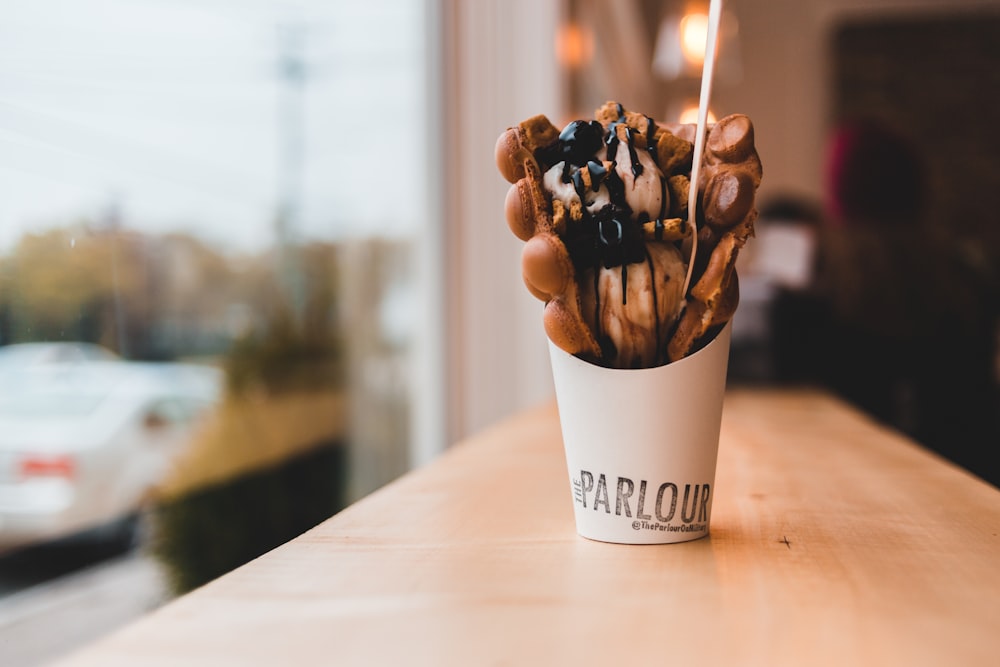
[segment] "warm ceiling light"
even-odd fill
[[[707,39],[708,25],[708,15],[701,13],[687,13],[681,20],[679,26],[681,51],[688,63],[700,67],[704,60]]]
[[[692,104],[685,107],[681,113],[679,119],[679,123],[686,124],[696,124],[698,121],[699,106],[696,104]],[[711,124],[716,122],[716,117],[710,108],[707,113],[707,122]]]
[[[699,79],[704,61],[708,27],[707,2],[699,3],[690,2],[681,8],[679,0],[673,8],[667,11],[660,22],[656,38],[652,68],[653,72],[663,79],[669,81],[680,78]],[[723,10],[719,30],[716,67],[717,80],[728,81],[740,81],[742,74],[738,22],[735,15],[727,10]]]
[[[565,23],[558,28],[555,38],[555,49],[558,62],[569,69],[577,69],[589,63],[593,53],[593,37],[591,32],[588,28],[575,23]]]

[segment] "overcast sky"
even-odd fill
[[[190,231],[231,250],[256,250],[274,242],[284,141],[297,126],[281,112],[290,88],[280,77],[281,43],[301,46],[306,71],[302,213],[297,232],[301,238],[327,238],[363,234],[407,234],[422,224],[427,189],[421,177],[381,178],[389,160],[396,175],[400,165],[423,164],[426,34],[421,0],[366,0],[362,2],[229,0],[17,0],[0,4],[0,252],[6,251],[26,232],[65,225],[82,218],[100,219],[117,205],[127,226],[150,231]]]

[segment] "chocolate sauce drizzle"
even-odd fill
[[[647,150],[655,162],[658,160],[658,154],[657,145],[655,141],[655,136],[657,128],[655,122],[651,117],[647,116],[647,126],[645,134],[647,146]]]
[[[554,144],[538,152],[537,156],[546,169],[563,161],[561,181],[572,184],[583,205],[582,224],[568,225],[564,239],[577,272],[593,269],[594,277],[596,337],[605,356],[614,358],[616,351],[609,337],[601,335],[599,276],[601,268],[621,267],[622,305],[627,303],[628,264],[647,262],[651,278],[656,340],[660,341],[660,327],[654,262],[642,236],[641,225],[649,221],[649,216],[644,214],[635,222],[625,195],[625,185],[616,169],[616,159],[621,142],[617,127],[626,123],[624,109],[619,103],[616,108],[618,116],[606,129],[597,121],[574,120],[564,128]],[[645,171],[638,158],[633,129],[625,125],[624,133],[634,179]],[[610,203],[595,213],[587,212],[585,195],[588,189],[596,194],[603,184],[607,187]],[[661,207],[654,226],[656,240],[662,240],[667,209],[667,194],[666,177],[660,176]],[[648,116],[644,134],[647,150],[655,162],[657,158],[657,147],[654,139],[657,129],[655,121]],[[610,169],[594,159],[603,143],[607,148],[607,160],[613,162]],[[586,184],[582,171],[585,166],[589,174],[590,188]],[[658,349],[656,363],[662,363],[662,351]]]
[[[608,160],[615,161],[620,141],[618,136],[617,127],[625,123],[625,117],[624,110],[620,102],[616,107],[618,118],[610,123],[608,129],[608,136],[606,140]],[[643,173],[643,165],[639,162],[636,149],[634,143],[634,134],[631,128],[626,125],[624,130],[626,137],[630,158],[632,175],[637,178]]]

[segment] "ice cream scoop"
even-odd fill
[[[656,124],[647,119],[645,135],[628,126],[623,108],[616,107],[618,113],[604,124],[599,121],[575,121],[561,132],[558,140],[541,157],[542,161],[561,159],[545,171],[542,188],[561,213],[558,226],[578,278],[578,298],[583,317],[598,346],[601,364],[623,368],[638,368],[659,365],[665,361],[666,342],[683,304],[683,284],[688,265],[674,241],[685,232],[680,226],[670,238],[664,238],[670,203],[667,177],[657,162]],[[562,280],[538,267],[536,281],[552,287],[561,286]],[[534,258],[540,253],[528,252]]]
[[[670,325],[676,320],[683,302],[682,293],[687,265],[679,249],[669,243],[651,243],[646,246],[645,261],[609,268],[601,266],[586,270],[581,276],[581,301],[585,320],[596,336],[604,359],[613,360],[618,368],[647,368],[662,364],[665,360],[666,343],[671,332]]]

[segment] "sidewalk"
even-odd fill
[[[129,554],[0,599],[0,664],[4,667],[34,667],[58,658],[107,634],[166,602],[169,596],[163,574],[154,560],[140,552]]]

